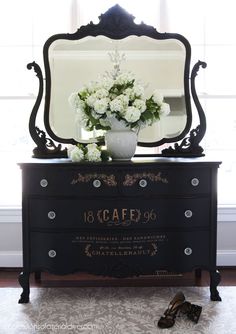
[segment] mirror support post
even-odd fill
[[[206,130],[206,119],[205,114],[197,96],[195,85],[195,79],[198,73],[200,66],[203,68],[206,68],[207,64],[199,60],[194,66],[192,70],[190,79],[191,85],[191,92],[196,108],[198,112],[199,120],[199,124],[196,128],[191,130],[188,137],[185,137],[180,144],[175,143],[174,147],[170,147],[166,149],[162,150],[162,156],[174,156],[189,157],[193,157],[204,156],[203,149],[199,144],[203,138],[205,134]]]
[[[31,70],[33,68],[39,80],[39,88],[38,95],[33,108],[31,114],[29,121],[29,131],[31,136],[37,147],[34,148],[33,153],[33,158],[52,158],[61,157],[59,158],[67,157],[67,149],[61,150],[61,143],[57,147],[51,139],[46,137],[46,133],[38,128],[36,125],[36,119],[39,107],[42,99],[43,93],[43,79],[42,72],[40,67],[37,63],[33,62],[27,65],[27,69]]]
[[[191,91],[194,102],[198,112],[199,120],[200,123],[196,129],[198,129],[197,132],[198,132],[197,137],[197,143],[199,144],[203,138],[205,134],[206,130],[206,119],[205,114],[199,100],[198,96],[196,92],[195,83],[195,79],[198,73],[200,66],[203,68],[204,68],[208,67],[206,63],[199,60],[194,66],[191,73],[191,79],[190,77],[191,83]]]

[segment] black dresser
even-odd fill
[[[62,275],[79,271],[115,277],[127,277],[154,273],[158,270],[182,272],[205,269],[210,271],[210,290],[211,300],[221,300],[216,286],[220,283],[220,275],[216,268],[217,212],[217,170],[220,163],[198,158],[189,159],[173,158],[136,158],[128,162],[86,163],[73,163],[65,159],[35,160],[20,164],[23,174],[23,270],[19,277],[19,281],[23,289],[19,303],[29,302],[29,277],[32,272],[38,273],[45,271],[55,274]]]

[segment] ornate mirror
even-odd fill
[[[154,27],[143,24],[135,24],[133,16],[128,13],[117,4],[101,16],[98,24],[91,23],[78,29],[74,34],[59,34],[51,36],[46,42],[43,50],[45,70],[45,96],[44,119],[46,133],[35,126],[37,111],[43,95],[43,79],[41,70],[36,63],[29,64],[28,68],[34,68],[40,81],[39,94],[30,119],[30,133],[37,146],[33,154],[38,157],[66,156],[66,149],[61,151],[61,144],[87,143],[97,141],[103,142],[103,130],[85,131],[69,103],[69,98],[71,94],[90,82],[95,81],[102,75],[111,73],[118,66],[121,71],[132,72],[145,88],[147,98],[151,96],[154,90],[158,90],[170,108],[169,114],[155,123],[140,130],[138,134],[138,145],[146,147],[156,147],[166,143],[175,144],[162,151],[162,155],[173,156],[198,156],[203,154],[199,143],[204,135],[206,127],[205,116],[197,97],[195,89],[195,78],[200,66],[206,67],[206,63],[198,62],[190,73],[191,46],[183,35],[168,33],[159,33]],[[196,129],[191,130],[192,120],[191,100],[190,91],[198,111],[200,123]],[[54,141],[61,143],[57,146]]]

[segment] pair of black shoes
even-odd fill
[[[164,317],[163,315],[158,322],[158,327],[163,328],[169,328],[173,326],[175,322],[175,319],[177,315],[182,314],[186,315],[190,320],[196,323],[198,322],[200,316],[202,311],[202,307],[191,303],[185,300],[185,296],[182,292],[178,292],[170,302],[168,307],[164,313]]]

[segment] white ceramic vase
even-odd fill
[[[125,126],[124,122],[120,122],[116,119],[111,120],[111,130],[108,130],[105,135],[105,139],[107,150],[113,161],[114,160],[130,160],[134,155],[136,149],[137,143],[137,133]]]

